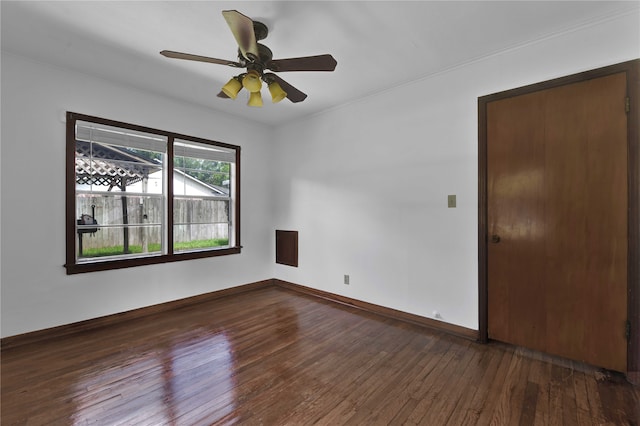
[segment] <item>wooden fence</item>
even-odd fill
[[[157,197],[144,197],[115,194],[106,196],[78,197],[76,201],[76,216],[78,220],[84,213],[93,216],[97,222],[97,232],[82,234],[83,249],[94,248],[123,246],[126,237],[130,246],[138,245],[143,246],[161,242],[161,226],[163,215],[163,201]],[[229,200],[197,199],[174,199],[174,242],[185,242],[212,239],[228,239]]]

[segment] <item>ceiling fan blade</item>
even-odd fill
[[[249,60],[254,60],[259,57],[253,22],[252,19],[242,14],[236,10],[221,11],[236,40],[241,52],[242,56]]]
[[[266,78],[271,78],[278,82],[282,89],[287,93],[287,97],[291,102],[296,103],[300,102],[306,99],[307,95],[293,86],[288,83],[277,75],[272,73],[265,73]]]
[[[212,63],[217,64],[225,65],[242,68],[244,66],[237,62],[226,60],[208,57],[173,51],[164,50],[159,53],[166,57],[178,59],[190,60],[195,61]]]
[[[272,60],[268,62],[266,68],[276,72],[297,71],[334,71],[337,64],[337,61],[329,54],[304,57]]]

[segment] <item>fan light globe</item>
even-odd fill
[[[274,81],[269,84],[268,87],[272,97],[272,103],[277,103],[284,99],[287,95],[287,93],[283,90],[279,84],[279,83]]]
[[[262,83],[260,78],[260,74],[254,70],[250,70],[245,76],[242,81],[242,85],[250,92],[254,93],[255,92],[259,92],[262,86]]]
[[[260,91],[254,91],[256,92],[251,92],[250,95],[248,103],[249,106],[258,107],[262,107],[263,103]]]
[[[222,92],[232,99],[236,99],[237,96],[239,92],[242,88],[242,85],[238,79],[234,77],[225,84],[222,88]]]

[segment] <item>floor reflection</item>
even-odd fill
[[[105,362],[105,369],[98,364],[77,383],[74,400],[76,410],[72,420],[74,425],[99,424],[148,424],[181,425],[194,424],[205,419],[212,424],[234,411],[234,360],[231,345],[225,332],[187,340],[183,336],[181,342],[141,353],[116,363],[112,358]]]
[[[165,382],[169,384],[168,394],[173,400],[169,406],[174,408],[171,418],[184,420],[192,419],[182,424],[191,424],[195,421],[206,417],[208,421],[214,422],[226,416],[234,410],[235,397],[234,392],[234,362],[232,349],[226,334],[218,334],[198,341],[193,341],[174,347],[171,352],[171,379]]]

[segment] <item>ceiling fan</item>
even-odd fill
[[[161,55],[171,58],[205,62],[240,68],[246,68],[247,71],[235,76],[224,85],[217,97],[235,99],[243,87],[250,92],[249,106],[262,106],[262,100],[260,92],[263,81],[267,84],[274,103],[278,102],[287,97],[293,104],[302,101],[308,96],[285,81],[273,72],[307,71],[333,71],[338,63],[330,54],[282,59],[272,59],[272,51],[266,46],[256,42],[265,38],[268,34],[268,27],[261,22],[255,21],[236,10],[227,10],[222,13],[238,44],[238,60],[234,61],[214,58],[167,50],[160,51]]]

